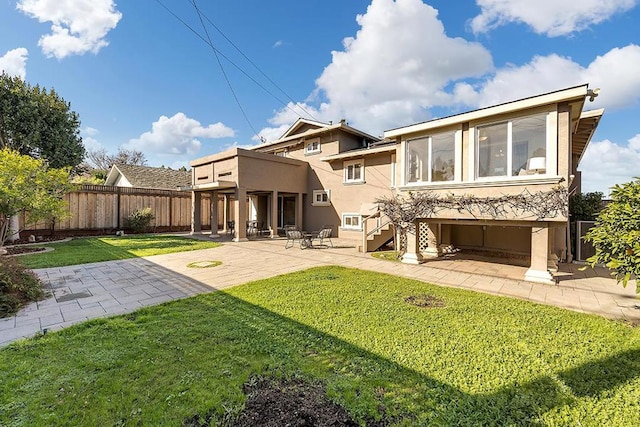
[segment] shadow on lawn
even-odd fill
[[[159,312],[150,307],[124,316],[132,328],[96,328],[99,332],[117,334],[122,349],[142,348],[147,345],[159,353],[154,355],[161,360],[166,349],[190,346],[193,353],[202,354],[221,347],[230,352],[223,361],[245,370],[250,369],[246,360],[268,359],[259,372],[245,372],[246,377],[253,375],[290,375],[300,372],[307,377],[316,376],[327,385],[328,394],[345,406],[355,419],[362,421],[382,417],[428,425],[527,425],[538,422],[538,418],[551,409],[572,403],[573,399],[567,388],[577,396],[596,396],[640,376],[640,350],[635,349],[557,373],[559,379],[543,376],[523,384],[513,384],[488,394],[471,394],[309,326],[223,292],[214,292],[194,298],[168,303]],[[109,319],[102,319],[80,326],[82,334],[64,331],[65,351],[81,346],[88,354],[92,344],[99,351],[103,342],[98,338],[91,344],[86,336],[93,325],[108,325]],[[118,409],[113,408],[127,423],[146,422],[131,415],[132,408],[141,402],[120,400]],[[202,288],[203,284],[180,274],[162,269],[163,278],[169,275],[184,286]],[[132,395],[136,395],[136,387],[145,390],[145,384],[135,384],[121,367],[104,375],[122,375]],[[151,332],[139,333],[151,318],[164,326]],[[238,378],[235,384],[237,393],[242,393],[242,379]],[[163,400],[151,400],[147,404],[162,407]],[[169,332],[179,324],[181,333],[177,335]],[[187,369],[191,367],[174,364],[172,370]],[[149,280],[154,280],[155,271],[148,271]],[[220,408],[209,408],[211,413],[220,413]],[[72,359],[74,354],[57,356]],[[100,399],[111,398],[101,394]],[[580,420],[570,420],[574,425]]]
[[[302,347],[307,362],[318,363],[329,368],[326,379],[330,390],[338,396],[351,396],[360,394],[359,399],[366,398],[368,389],[373,408],[388,408],[392,418],[413,420],[417,417],[420,423],[454,425],[516,425],[536,423],[539,417],[549,410],[572,403],[574,399],[566,388],[579,397],[588,396],[595,397],[601,393],[619,386],[640,376],[640,349],[623,352],[602,360],[591,362],[557,374],[562,381],[547,376],[543,376],[526,383],[508,386],[489,394],[470,394],[450,385],[400,365],[395,362],[293,320],[224,293],[206,295],[204,303],[214,306],[221,304],[231,309],[232,315],[228,320],[233,322],[250,336],[257,348],[269,347],[278,354],[296,355]],[[389,400],[377,394],[373,390],[383,391],[394,398]],[[374,414],[363,417],[360,413],[362,421]],[[378,416],[386,416],[384,409]],[[418,411],[410,410],[418,406]]]

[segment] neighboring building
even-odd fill
[[[416,221],[416,234],[409,234],[404,262],[418,263],[426,256],[439,256],[443,245],[502,254],[520,255],[531,261],[525,280],[551,283],[550,271],[558,259],[570,259],[567,235],[568,218],[557,211],[543,218],[537,209],[514,208],[512,201],[522,202],[535,195],[543,200],[547,194],[560,196],[560,212],[566,211],[568,192],[580,187],[580,174],[576,169],[604,111],[583,112],[585,100],[596,95],[584,85],[387,131],[382,140],[353,128],[344,122],[329,125],[300,118],[280,139],[245,150],[236,148],[191,162],[194,206],[198,206],[202,192],[211,192],[213,201],[223,194],[225,219],[240,225],[253,220],[264,224],[272,236],[276,236],[279,228],[289,224],[313,231],[326,224],[333,225],[338,236],[358,240],[362,250],[373,250],[393,237],[384,219],[375,215],[375,200],[383,196],[407,195],[411,192],[427,192],[450,202],[438,207],[429,217]],[[450,201],[464,200],[465,195],[473,195],[475,202],[459,210]],[[497,213],[491,209],[476,209],[481,202],[503,203]],[[246,239],[246,227],[236,227],[235,241]],[[191,230],[198,233],[201,226],[195,219]],[[377,222],[369,227],[370,215]],[[194,219],[202,216],[194,208]]]
[[[106,179],[105,185],[110,186],[176,190],[182,187],[190,186],[191,180],[191,172],[165,168],[120,164],[116,164],[111,167]]]

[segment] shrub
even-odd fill
[[[640,276],[640,178],[635,178],[633,181],[611,187],[611,201],[598,215],[595,226],[586,235],[584,239],[593,243],[596,254],[586,260],[592,266],[602,263],[610,269],[615,271],[612,274],[618,282],[622,282],[625,287],[630,279],[635,277],[636,281]],[[636,292],[640,293],[640,286],[636,286]]]
[[[15,313],[24,305],[30,302],[42,299],[45,295],[40,280],[29,270],[20,263],[13,257],[2,256],[0,259],[0,318],[8,316]]]
[[[135,233],[142,233],[150,231],[151,227],[151,223],[154,219],[154,216],[150,207],[140,209],[134,212],[126,219],[124,224],[126,228],[131,230]]]

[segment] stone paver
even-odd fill
[[[37,270],[38,275],[53,293],[52,297],[31,304],[12,317],[0,320],[0,347],[21,338],[48,331],[55,331],[89,319],[127,313],[140,308],[261,279],[323,265],[339,265],[370,270],[447,286],[524,299],[616,319],[640,320],[640,299],[636,299],[635,286],[631,284],[624,288],[611,279],[606,271],[587,269],[581,272],[578,265],[562,264],[557,276],[557,286],[527,283],[522,281],[526,267],[491,263],[484,259],[458,255],[440,262],[431,260],[421,265],[408,265],[379,260],[370,255],[356,252],[354,242],[334,238],[335,248],[301,250],[297,247],[284,249],[284,240],[259,239],[252,241],[236,243],[227,242],[218,248],[133,259]],[[219,260],[222,265],[212,268],[188,268],[189,262]]]

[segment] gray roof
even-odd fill
[[[126,178],[130,182],[133,187],[142,188],[167,189],[175,190],[178,187],[183,187],[191,184],[191,171],[183,171],[166,168],[128,165],[124,164],[117,164],[112,167],[107,178],[107,186],[111,180],[115,182],[117,175],[114,174],[116,170]]]

